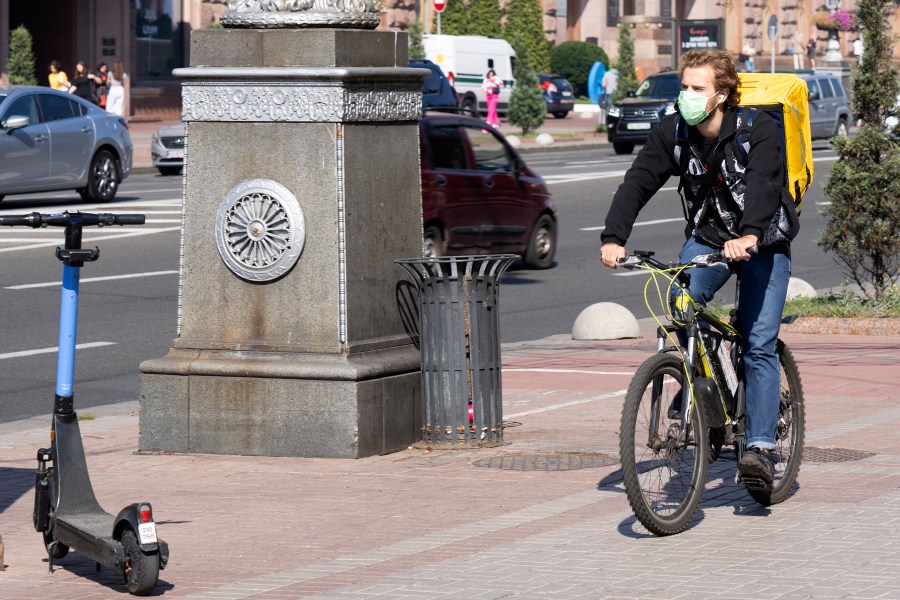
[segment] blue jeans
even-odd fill
[[[780,396],[780,369],[776,346],[791,270],[790,249],[778,252],[765,250],[741,263],[741,283],[738,301],[740,329],[744,337],[743,348],[746,394],[746,427],[747,445],[765,449],[774,448]],[[694,300],[704,305],[713,299],[714,295],[730,278],[731,273],[725,267],[693,268],[687,271],[691,275],[690,294]],[[698,255],[721,251],[690,237],[679,254],[680,262],[686,262]]]

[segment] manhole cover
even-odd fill
[[[600,453],[582,452],[553,452],[551,453],[523,454],[504,454],[476,460],[472,464],[477,467],[519,471],[564,471],[580,469],[595,468],[618,464],[619,458]]]
[[[840,448],[828,448],[806,447],[803,450],[803,462],[844,462],[861,460],[877,455],[873,452],[850,449]]]

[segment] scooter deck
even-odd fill
[[[58,541],[68,546],[75,551],[105,566],[121,572],[125,567],[125,551],[121,543],[113,539],[114,516],[104,511],[78,514],[57,514],[54,520],[53,537]]]

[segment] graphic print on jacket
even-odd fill
[[[742,237],[738,230],[739,219],[744,210],[746,189],[746,166],[742,164],[735,153],[727,152],[722,159],[716,174],[714,184],[695,210],[696,200],[703,190],[707,169],[692,147],[690,159],[684,173],[684,186],[688,191],[686,198],[688,214],[693,216],[692,220],[693,234],[716,246],[722,246],[722,241]],[[793,204],[786,204],[782,188],[782,197],[778,209],[759,243],[761,247],[789,243],[793,237],[792,232],[791,218],[796,219],[796,212],[792,215],[788,212],[793,210]],[[708,239],[710,235],[702,235],[705,227],[711,228],[720,240]],[[730,161],[732,168],[727,168]]]

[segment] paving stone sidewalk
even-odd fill
[[[900,382],[900,338],[791,334],[786,337],[800,365],[806,400],[808,460],[802,466],[797,492],[787,502],[765,510],[733,484],[734,455],[726,454],[712,466],[701,508],[690,530],[665,539],[649,535],[633,518],[624,495],[617,463],[618,427],[623,394],[636,367],[653,351],[653,341],[576,342],[558,338],[503,346],[505,445],[491,449],[428,452],[418,449],[358,460],[137,454],[137,402],[92,411],[98,418],[81,423],[94,487],[101,504],[110,512],[139,499],[152,501],[160,534],[170,544],[171,558],[156,593],[171,598],[480,598],[900,598],[900,408],[895,400]],[[6,571],[0,573],[0,599],[118,599],[127,595],[120,576],[72,553],[49,575],[40,537],[31,526],[34,450],[46,443],[49,418],[0,425],[0,530],[5,546]]]

